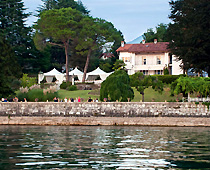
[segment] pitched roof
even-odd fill
[[[104,57],[105,58],[110,58],[115,57],[114,54],[110,53],[103,53],[98,57],[100,58]]]
[[[135,44],[125,44],[124,47],[120,47],[115,51],[120,52],[130,52],[135,53],[152,52],[168,52],[167,45],[168,47],[169,42],[157,42],[156,44],[154,43],[149,43],[141,44],[143,43]]]

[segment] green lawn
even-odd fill
[[[59,97],[60,99],[64,99],[65,97],[70,98],[75,98],[73,99],[80,97],[82,99],[84,99],[84,101],[88,101],[86,100],[90,97],[93,99],[98,98],[99,100],[99,95],[95,95],[87,94],[91,92],[91,90],[85,90],[69,91],[61,89],[58,91]]]
[[[164,88],[164,90],[161,94],[154,90],[150,87],[145,90],[145,94],[144,96],[145,102],[152,102],[153,99],[156,102],[164,102],[165,100],[167,101],[176,100],[177,97],[180,99],[183,97],[181,96],[170,96],[170,92],[169,88]],[[142,96],[135,88],[134,90],[134,94],[135,96],[133,100],[131,101],[136,102],[140,102],[138,101],[142,100]]]
[[[62,90],[63,89],[59,90],[59,97],[62,99],[66,98],[64,97],[70,98],[74,98],[74,99],[78,97],[79,96],[85,100],[83,101],[87,101],[87,100],[89,96],[93,99],[98,98],[99,100],[99,90],[82,90],[72,91]],[[162,94],[159,93],[155,91],[151,88],[149,88],[145,90],[145,102],[151,102],[154,98],[154,101],[159,102],[164,102],[165,100],[167,101],[176,100],[177,97],[180,99],[183,97],[181,96],[176,96],[172,97],[171,98],[169,88],[165,88]],[[142,95],[140,95],[138,91],[135,88],[134,91],[135,96],[133,100],[131,101],[136,102],[140,102],[138,101],[142,100]]]

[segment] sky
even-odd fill
[[[170,12],[169,0],[82,0],[82,2],[87,8],[90,12],[90,15],[94,17],[98,17],[106,20],[113,23],[116,29],[120,30],[124,36],[126,43],[133,40],[141,35],[145,32],[150,28],[154,28],[154,31],[157,25],[161,23],[168,24],[170,21],[168,17]],[[38,7],[42,4],[41,0],[23,0],[24,3],[27,10],[35,14]],[[34,17],[30,17],[26,24],[31,25],[37,19]]]

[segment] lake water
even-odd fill
[[[146,169],[210,169],[210,128],[186,127],[178,127],[174,128],[168,127],[148,127],[126,126],[40,126],[0,126],[0,169],[10,170],[15,169]]]

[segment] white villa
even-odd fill
[[[166,66],[169,70],[169,74],[174,75],[176,75],[183,74],[183,70],[180,67],[181,62],[176,60],[175,56],[169,54],[169,50],[167,48],[168,42],[159,42],[155,39],[154,43],[146,43],[143,39],[142,43],[136,44],[124,44],[123,40],[121,43],[121,47],[118,48],[117,51],[119,54],[119,59],[124,61],[126,65],[126,69],[127,69],[129,75],[133,74],[138,71],[142,72],[146,75],[151,75],[158,74],[163,75],[163,71]]]

